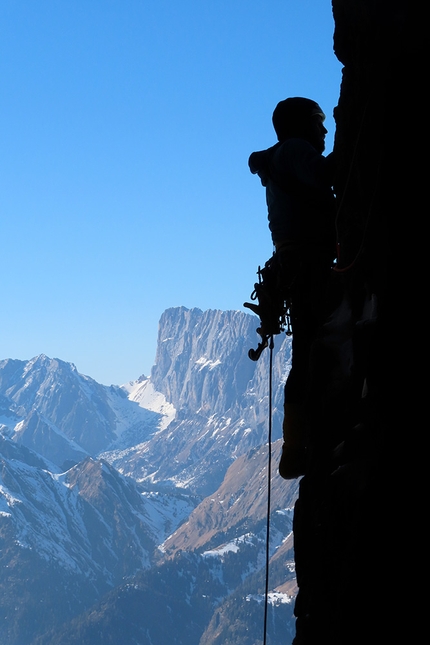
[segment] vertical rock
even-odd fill
[[[425,183],[419,180],[417,148],[421,141],[423,119],[418,106],[424,107],[413,79],[424,78],[423,41],[420,36],[420,25],[424,19],[413,3],[379,0],[333,0],[335,53],[344,66],[339,102],[335,111],[337,168],[336,183],[339,262],[333,277],[333,288],[341,301],[313,354],[312,425],[310,434],[311,458],[308,470],[302,480],[295,513],[295,552],[299,592],[296,604],[297,630],[294,645],[308,645],[325,642],[334,645],[397,642],[401,619],[392,593],[395,586],[393,556],[388,546],[392,538],[393,489],[412,453],[413,438],[405,437],[406,402],[409,395],[398,395],[402,386],[393,343],[402,297],[412,280],[412,267],[405,264],[406,247],[399,238],[400,229],[407,240],[413,234],[415,220],[424,200]],[[409,369],[412,353],[408,345],[404,357],[413,389],[417,369]]]

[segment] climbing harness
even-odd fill
[[[287,293],[282,283],[281,273],[277,256],[275,252],[270,259],[266,262],[263,268],[258,267],[258,282],[254,284],[254,290],[250,296],[253,301],[257,300],[258,304],[246,302],[242,305],[254,312],[260,319],[260,326],[256,330],[262,339],[257,348],[249,350],[248,355],[251,360],[256,361],[260,358],[262,352],[269,344],[269,339],[285,330],[287,336],[292,334],[290,314],[291,298],[291,293]]]

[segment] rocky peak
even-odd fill
[[[247,357],[247,352],[251,342],[255,342],[256,318],[237,311],[205,311],[181,308],[169,309],[160,318],[156,358],[151,374],[151,379],[155,389],[163,393],[166,397],[177,409],[204,410],[214,413],[227,410],[243,391],[254,372],[255,367]],[[227,373],[229,377],[228,387],[224,380]]]

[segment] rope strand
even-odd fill
[[[270,519],[271,497],[271,473],[272,451],[271,447],[272,443],[272,392],[273,388],[272,383],[273,361],[273,354],[274,342],[273,337],[271,335],[269,345],[270,352],[269,357],[269,419],[268,442],[268,485],[267,508],[266,541],[266,567],[265,590],[264,619],[264,632],[263,645],[266,645],[267,641],[267,625],[268,603],[269,579],[270,540]]]

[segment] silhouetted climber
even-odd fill
[[[325,316],[325,290],[335,256],[335,220],[334,197],[332,189],[332,154],[324,158],[326,128],[323,123],[325,116],[319,105],[310,99],[299,97],[293,97],[279,102],[273,113],[272,122],[279,141],[267,150],[252,153],[249,159],[251,173],[258,174],[266,191],[269,226],[280,267],[282,288],[290,289],[292,302],[290,309],[292,329],[292,366],[285,387],[283,433],[283,449],[279,467],[280,474],[287,480],[303,475],[306,462],[306,398],[309,381],[309,362],[311,345]]]

